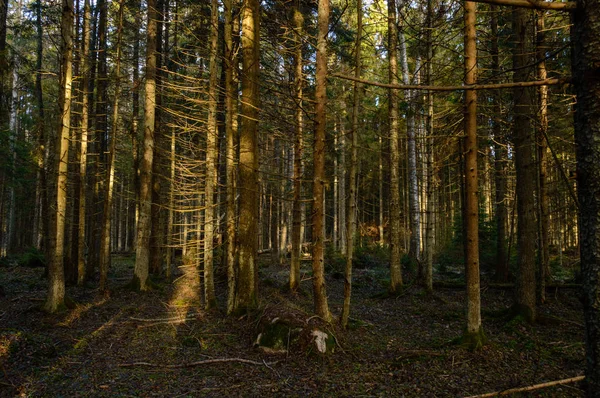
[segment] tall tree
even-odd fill
[[[80,286],[84,284],[87,276],[85,252],[86,246],[86,194],[87,160],[88,138],[89,108],[89,72],[90,64],[89,60],[90,52],[90,29],[91,9],[89,0],[85,0],[84,4],[82,41],[81,66],[82,79],[81,86],[81,107],[80,130],[80,151],[79,160],[80,162],[78,191],[79,199],[79,235],[77,253],[77,263],[78,273],[77,282]]]
[[[301,201],[303,164],[302,158],[303,154],[303,69],[302,44],[304,18],[300,8],[300,0],[294,2],[293,16],[294,24],[294,83],[296,107],[294,117],[294,162],[293,185],[292,223],[291,242],[292,248],[291,252],[290,285],[290,290],[294,291],[299,287],[300,281],[300,270],[302,213],[302,205]]]
[[[217,69],[217,60],[219,28],[218,23],[218,0],[211,0],[211,22],[210,45],[209,76],[209,94],[207,124],[206,174],[206,204],[204,258],[204,275],[205,303],[207,310],[216,307],[213,266],[213,249],[214,233],[216,224],[215,209],[215,197],[217,182],[217,138],[218,134],[217,123],[218,82]]]
[[[237,123],[237,100],[238,90],[236,76],[237,69],[236,64],[237,60],[233,46],[233,30],[234,26],[233,9],[233,0],[224,0],[224,40],[225,44],[224,55],[225,81],[225,124],[226,146],[226,217],[226,229],[227,233],[226,254],[228,289],[227,312],[230,313],[235,309],[236,283],[237,275],[235,262],[236,238],[236,204],[235,197],[236,187],[235,170]]]
[[[572,73],[577,99],[575,111],[575,134],[577,153],[577,173],[578,195],[580,206],[580,254],[583,292],[582,299],[584,310],[586,346],[586,361],[585,382],[588,397],[597,397],[600,393],[600,307],[597,300],[600,295],[600,140],[600,82],[597,70],[600,63],[600,36],[598,32],[600,25],[600,3],[596,0],[583,0],[578,3],[578,8],[573,15],[573,32]]]
[[[496,256],[495,279],[502,283],[508,281],[508,266],[506,242],[506,228],[508,216],[506,201],[507,184],[506,167],[508,158],[504,136],[502,129],[501,115],[502,111],[501,95],[501,91],[496,91],[492,98],[494,110],[494,118],[492,122],[492,131],[494,143],[495,201],[496,204],[495,213],[497,237],[496,242]],[[498,19],[499,10],[497,6],[491,6],[491,66],[492,72],[498,76],[500,71]],[[499,83],[499,78],[496,78],[494,82]]]
[[[465,254],[465,265],[467,292],[467,324],[465,336],[467,344],[473,348],[479,348],[483,343],[483,329],[481,324],[479,258],[479,235],[478,224],[479,220],[478,197],[478,173],[477,116],[477,92],[473,90],[465,90],[465,116],[464,120],[465,138],[464,144],[465,196],[464,206]],[[471,85],[476,83],[477,79],[476,17],[476,2],[466,1],[464,8],[465,40],[465,85]]]
[[[538,97],[539,101],[537,135],[536,134],[537,146],[538,180],[538,262],[538,298],[541,304],[545,302],[546,281],[549,273],[549,211],[548,184],[547,179],[548,159],[547,155],[548,147],[546,139],[548,128],[548,86],[540,86],[538,90]],[[536,42],[537,76],[538,80],[545,80],[547,77],[546,62],[545,58],[546,54],[545,25],[544,10],[537,10]]]
[[[64,307],[65,299],[64,252],[65,230],[65,218],[67,207],[67,167],[69,144],[71,109],[72,75],[73,31],[74,12],[72,0],[62,0],[61,32],[61,72],[59,102],[60,118],[55,143],[55,172],[53,176],[56,182],[54,186],[53,203],[56,213],[52,218],[50,258],[48,268],[49,284],[48,295],[44,308],[47,312],[54,313]]]
[[[150,259],[150,236],[152,227],[151,220],[152,174],[155,122],[156,92],[156,71],[157,21],[156,0],[148,0],[147,9],[147,44],[146,67],[145,101],[143,154],[140,165],[140,192],[139,196],[140,204],[136,243],[136,258],[133,281],[133,286],[141,291],[149,290],[148,279]]]
[[[242,88],[239,175],[240,187],[238,242],[239,242],[239,255],[236,286],[236,297],[233,311],[237,312],[257,305],[258,283],[257,253],[258,249],[258,215],[259,203],[258,180],[258,128],[259,82],[259,0],[244,0],[242,14],[242,32],[241,45],[243,62],[242,63],[241,84]]]
[[[318,24],[315,82],[315,130],[313,160],[314,165],[313,178],[312,228],[313,250],[312,266],[313,270],[313,289],[315,313],[327,322],[331,322],[331,315],[328,304],[324,274],[324,218],[325,214],[324,201],[325,175],[324,171],[325,161],[325,146],[327,90],[327,37],[329,30],[330,5],[328,0],[319,0],[318,5],[317,26]]]
[[[400,233],[400,159],[398,115],[398,102],[397,91],[390,88],[388,91],[388,107],[390,154],[390,220],[391,227],[390,240],[391,255],[390,264],[390,292],[396,294],[402,286],[402,277],[400,247],[401,238]],[[389,80],[390,84],[397,84],[398,80],[397,47],[398,43],[396,0],[388,0],[388,44]]]
[[[358,82],[353,82],[352,128],[350,133],[351,147],[351,154],[349,176],[349,196],[347,214],[346,236],[347,240],[346,245],[346,258],[344,288],[344,301],[342,313],[340,320],[342,327],[347,327],[350,310],[350,306],[352,283],[352,265],[356,224],[355,220],[357,200],[357,186],[356,182],[357,178],[358,148],[358,137],[360,102],[360,87]],[[362,4],[362,0],[357,0],[357,28],[355,46],[355,71],[354,76],[359,79],[361,71],[362,20],[363,15]]]
[[[121,77],[121,46],[123,30],[123,5],[124,0],[119,0],[118,18],[117,25],[115,68],[114,72],[115,78],[114,98],[112,109],[111,132],[109,149],[105,173],[106,173],[104,199],[104,207],[101,230],[100,251],[100,291],[106,291],[108,287],[107,284],[108,270],[110,265],[111,243],[112,207],[114,193],[114,189],[116,150],[119,116],[119,99],[121,91],[120,83]]]
[[[514,107],[514,120],[513,131],[515,151],[516,185],[518,225],[517,234],[517,259],[518,267],[514,312],[521,315],[529,321],[534,322],[536,313],[536,211],[534,194],[536,185],[536,166],[534,160],[534,144],[532,120],[531,116],[533,101],[533,89],[529,87],[517,87],[513,89]],[[514,49],[513,57],[514,81],[519,82],[532,80],[532,67],[535,53],[533,45],[533,11],[515,7],[512,14]]]

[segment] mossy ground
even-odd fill
[[[268,354],[254,347],[261,316],[275,307],[301,316],[298,321],[316,327],[319,320],[313,317],[311,296],[281,291],[287,280],[287,267],[275,265],[262,267],[261,274],[275,283],[260,286],[260,302],[257,310],[236,317],[224,315],[226,282],[217,282],[219,311],[205,312],[196,275],[174,274],[174,284],[156,281],[164,287],[141,294],[123,288],[132,278],[132,268],[124,261],[114,261],[109,280],[113,294],[104,297],[97,289],[69,287],[66,294],[77,303],[76,308],[51,316],[38,309],[45,299],[46,285],[40,278],[44,269],[15,266],[0,267],[0,277],[7,296],[0,298],[0,396],[64,396],[76,391],[79,396],[97,397],[142,396],[390,396],[467,396],[581,375],[584,367],[584,352],[581,304],[574,289],[558,289],[538,311],[538,316],[550,317],[554,321],[535,324],[493,316],[512,305],[512,291],[489,288],[482,291],[483,325],[488,342],[477,350],[449,343],[463,336],[465,292],[460,289],[442,288],[429,295],[415,285],[406,288],[400,296],[373,299],[374,294],[382,291],[386,272],[384,268],[355,269],[350,329],[344,331],[336,328],[336,323],[319,325],[334,341],[336,349],[331,355],[317,356],[300,349],[291,350],[286,354]],[[172,369],[162,367],[209,359],[234,357],[253,360],[260,364],[274,362],[268,366],[228,363]],[[329,276],[327,289],[332,313],[339,316],[343,298],[343,281]],[[543,390],[543,396],[579,397],[583,394],[576,384]],[[121,367],[134,362],[148,362],[158,367]],[[311,292],[311,281],[306,277],[300,288]],[[309,264],[303,264],[302,273],[307,276]]]

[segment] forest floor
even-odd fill
[[[317,396],[365,396],[454,397],[475,395],[579,376],[584,372],[584,354],[582,309],[575,289],[548,289],[547,302],[538,308],[544,322],[529,325],[518,319],[508,320],[497,316],[512,303],[512,290],[482,287],[483,325],[488,341],[482,349],[473,352],[454,343],[464,329],[465,289],[439,288],[430,296],[415,286],[408,286],[398,298],[373,298],[384,290],[387,271],[383,269],[355,269],[351,328],[345,332],[332,324],[325,331],[335,336],[336,348],[332,354],[322,355],[291,347],[286,353],[268,354],[254,346],[262,314],[271,309],[305,314],[307,325],[312,314],[311,283],[308,263],[303,265],[303,294],[283,293],[287,278],[286,266],[261,266],[260,308],[256,313],[241,317],[228,317],[218,311],[206,313],[200,304],[198,279],[186,267],[179,268],[174,284],[159,283],[155,290],[140,295],[125,288],[132,275],[132,258],[125,256],[115,256],[110,276],[111,296],[100,295],[97,289],[69,287],[66,294],[77,303],[76,308],[57,315],[48,315],[39,310],[47,291],[42,269],[13,266],[0,267],[0,284],[4,289],[4,296],[0,298],[0,396],[85,396],[102,397],[151,396],[187,397],[200,396],[281,396],[292,397]],[[344,281],[338,274],[328,277],[329,304],[334,315],[340,315]],[[529,396],[584,396],[578,382],[525,393]],[[255,361],[251,363],[238,362],[192,363],[212,359],[234,358]],[[219,305],[224,308],[225,280],[218,279]]]

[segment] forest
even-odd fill
[[[474,0],[0,0],[0,396],[464,396],[600,396],[600,1]]]

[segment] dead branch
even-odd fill
[[[141,322],[156,323],[165,323],[182,321],[193,320],[200,314],[187,314],[185,317],[181,316],[176,316],[164,318],[160,318],[148,319],[142,318],[130,317],[130,320],[135,321]]]
[[[547,382],[524,387],[510,389],[478,395],[474,395],[465,398],[483,398],[490,397],[507,395],[521,392],[525,392],[553,386],[558,385],[571,383],[578,382],[584,380],[585,376],[579,376],[561,380]]]
[[[540,9],[562,11],[569,11],[573,10],[577,8],[577,2],[573,1],[563,2],[552,1],[530,0],[471,0],[479,3],[484,3],[496,5],[518,7],[534,9]]]
[[[218,363],[224,363],[235,362],[259,366],[265,366],[270,369],[270,365],[275,365],[278,361],[272,362],[260,362],[246,359],[238,358],[218,358],[214,359],[211,359],[187,363],[176,365],[167,365],[155,364],[147,362],[137,362],[121,364],[117,365],[120,367],[144,367],[159,368],[174,369],[187,368]]]
[[[337,73],[333,73],[329,76],[333,77],[357,82],[368,85],[398,90],[417,90],[440,91],[454,91],[477,90],[484,90],[505,89],[519,87],[533,87],[540,86],[557,85],[569,83],[572,79],[568,78],[555,78],[535,81],[489,84],[456,85],[444,86],[413,85],[393,84],[376,82]]]

